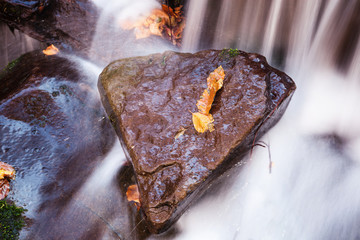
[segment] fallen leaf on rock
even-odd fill
[[[59,49],[57,48],[52,44],[53,45],[48,46],[44,51],[43,49],[43,53],[46,55],[55,55],[59,53]]]
[[[138,187],[135,183],[134,185],[130,185],[128,188],[126,193],[127,199],[129,202],[133,201],[137,207],[138,211],[140,207],[140,202],[139,197],[140,195],[138,189]]]
[[[209,113],[217,91],[223,86],[223,82],[225,75],[223,68],[220,66],[211,73],[207,79],[207,89],[205,89],[202,95],[196,104],[198,108],[199,112],[193,113],[192,116],[193,123],[195,128],[198,132],[202,133],[208,130],[211,132],[215,129],[213,124],[214,120],[211,114]]]
[[[0,162],[0,180],[6,178],[14,179],[15,175],[15,171],[14,168],[10,165],[6,163],[2,162]]]
[[[214,131],[214,126],[213,124],[214,120],[211,114],[206,115],[199,112],[197,112],[192,114],[192,120],[195,128],[197,132],[203,133],[207,131],[208,129],[210,132]]]
[[[13,167],[6,163],[2,162],[0,162],[0,200],[5,198],[8,194],[10,190],[10,184],[9,180],[15,178],[15,171]]]

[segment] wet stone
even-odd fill
[[[194,54],[184,53],[168,52],[146,56],[123,59],[115,61],[106,67],[100,76],[98,84],[103,104],[111,121],[134,168],[140,195],[142,210],[146,218],[150,231],[157,233],[165,231],[175,222],[194,200],[198,199],[204,190],[213,180],[240,161],[251,148],[252,144],[277,122],[285,110],[295,89],[295,84],[286,74],[269,66],[264,57],[257,54],[250,54],[236,50],[206,50]],[[224,87],[217,92],[211,112],[214,118],[215,131],[201,134],[196,131],[193,126],[191,113],[197,111],[196,103],[205,88],[208,75],[220,65],[225,69]],[[178,132],[182,131],[181,137]]]
[[[94,239],[101,239],[100,228],[105,223],[81,205],[72,211],[79,217],[83,217],[83,221],[63,221],[63,219],[69,220],[69,216],[59,215],[67,209],[70,203],[73,205],[75,195],[95,168],[100,164],[114,143],[115,134],[103,109],[98,96],[97,90],[92,82],[96,81],[96,76],[91,77],[83,73],[77,63],[60,56],[45,56],[40,50],[23,55],[0,73],[0,161],[5,162],[13,166],[16,171],[16,178],[11,183],[11,188],[8,198],[18,205],[27,209],[26,216],[32,223],[22,232],[21,239],[85,239],[82,235],[89,223],[97,230],[93,233]]]

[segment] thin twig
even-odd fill
[[[130,233],[130,235],[133,233],[142,221],[146,219],[145,218],[144,216],[135,226]]]
[[[284,100],[287,96],[288,95],[284,95],[279,101],[276,105],[275,107],[265,119],[259,126],[255,133],[254,137],[253,142],[250,153],[250,158],[251,158],[253,150],[253,148],[255,145],[256,140],[258,133],[260,130],[263,124],[269,120],[273,115],[277,109],[278,109],[280,105]]]
[[[101,216],[96,212],[89,207],[85,205],[85,204],[80,201],[77,201],[76,203],[81,206],[83,207],[99,218],[100,220],[104,222],[113,233],[117,235],[117,236],[120,240],[123,239],[123,238],[120,233],[118,233],[114,227],[103,217]]]
[[[268,149],[269,165],[269,173],[270,175],[272,171],[272,167],[273,163],[271,157],[270,144],[268,144],[263,141],[260,141],[253,146],[260,146],[264,148],[267,148]]]

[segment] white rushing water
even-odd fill
[[[149,54],[174,49],[171,45],[157,38],[152,38],[136,39],[135,36],[134,30],[125,30],[121,28],[121,25],[129,21],[136,21],[139,17],[146,16],[155,8],[160,8],[160,4],[155,0],[141,0],[137,1],[127,0],[93,0],[96,5],[102,10],[97,24],[95,34],[91,45],[90,56],[92,60],[101,64],[105,65],[114,60],[127,57],[148,55]]]
[[[179,234],[175,239],[287,239],[358,239],[360,235],[358,228],[360,221],[360,190],[358,186],[360,179],[360,86],[360,42],[358,38],[359,25],[354,24],[360,13],[360,3],[355,0],[349,1],[325,0],[303,1],[284,0],[262,1],[227,0],[223,1],[219,10],[218,26],[208,32],[217,34],[210,45],[202,46],[202,39],[192,45],[185,45],[186,49],[194,51],[201,48],[218,48],[231,47],[249,51],[258,50],[267,57],[270,64],[283,66],[284,71],[294,79],[298,88],[283,118],[263,139],[270,146],[271,158],[274,163],[271,174],[269,172],[269,158],[267,149],[257,148],[251,160],[230,183],[230,180],[216,193],[190,209],[178,222]],[[200,20],[190,18],[193,10],[189,7],[188,20],[189,24]],[[192,31],[188,29],[184,41],[192,37]],[[211,12],[211,3],[205,8]],[[198,1],[191,0],[190,5]]]

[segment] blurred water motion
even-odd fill
[[[358,228],[360,221],[360,191],[357,186],[360,179],[360,112],[358,108],[360,101],[360,2],[356,0],[345,1],[327,0],[301,1],[287,0],[259,1],[229,0],[219,2],[210,0],[199,1],[191,0],[189,4],[188,26],[197,23],[202,32],[189,28],[185,29],[184,50],[191,51],[206,48],[223,48],[228,47],[259,52],[266,56],[270,63],[283,69],[294,79],[299,87],[283,119],[263,140],[269,144],[273,165],[272,173],[269,175],[269,158],[267,149],[257,149],[247,165],[238,176],[226,182],[232,186],[222,190],[215,196],[210,196],[191,210],[179,222],[180,235],[175,239],[358,239],[360,235]],[[195,11],[203,15],[195,18]]]
[[[90,59],[102,65],[105,65],[112,61],[117,59],[135,56],[141,56],[172,49],[175,49],[174,46],[158,37],[153,37],[140,39],[136,39],[136,35],[133,30],[131,31],[121,28],[122,24],[127,21],[134,21],[140,17],[144,17],[150,15],[152,9],[161,8],[161,5],[155,0],[143,0],[139,1],[123,0],[118,1],[116,0],[107,1],[103,0],[94,0],[94,3],[98,5],[102,10],[98,21],[96,27],[90,51]]]

